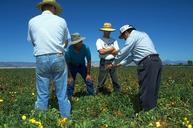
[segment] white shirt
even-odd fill
[[[131,63],[133,61],[137,64],[145,57],[151,54],[157,54],[157,51],[156,51],[152,41],[148,35],[144,32],[140,32],[135,30],[133,30],[130,34],[128,38],[126,40],[125,46],[122,48],[116,57],[114,62],[113,63],[113,64],[117,64],[119,63],[123,65],[125,65]]]
[[[97,39],[96,46],[98,52],[100,49],[107,49],[111,47],[114,47],[118,52],[119,48],[118,43],[115,39],[111,38],[106,38],[102,37],[102,38]],[[106,60],[110,60],[115,58],[114,55],[110,54],[107,54],[103,55],[99,54],[99,57],[105,59]]]
[[[64,51],[64,46],[65,46],[64,42],[70,40],[70,35],[67,26],[66,21],[62,18],[53,14],[52,12],[48,11],[44,11],[42,14],[35,17],[30,20],[28,24],[28,41],[30,41],[33,43],[34,49],[34,56],[42,55],[46,54],[59,53],[63,53]]]

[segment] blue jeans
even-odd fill
[[[55,84],[56,95],[58,100],[59,108],[60,112],[62,117],[68,117],[70,116],[71,106],[67,96],[67,67],[64,56],[63,54],[48,54],[50,55],[46,55],[38,56],[36,58],[36,82],[37,96],[37,100],[35,103],[35,108],[41,110],[47,110],[48,108],[48,104],[50,85],[50,81],[53,80]]]
[[[80,73],[80,74],[84,81],[86,85],[87,89],[88,96],[89,95],[93,95],[94,91],[93,84],[92,80],[86,80],[87,70],[86,66],[84,65],[70,65],[70,71],[72,75],[73,79],[73,80],[68,86],[68,97],[71,97],[73,95],[75,83],[74,80],[75,82],[76,74],[79,73]]]

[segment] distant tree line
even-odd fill
[[[186,64],[180,63],[177,65],[183,65],[192,66],[193,65],[193,61],[191,60],[187,60],[187,63]]]

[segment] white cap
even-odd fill
[[[122,34],[127,30],[133,28],[135,28],[131,25],[123,25],[120,29],[120,34],[119,38],[121,38]]]

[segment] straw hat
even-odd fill
[[[71,36],[71,41],[72,39],[71,44],[73,45],[78,43],[86,39],[85,37],[81,37],[79,33],[73,33]]]
[[[59,15],[62,11],[62,7],[55,1],[57,0],[43,0],[42,2],[38,3],[37,8],[41,10],[42,6],[46,4],[48,4],[52,5],[56,7],[56,14]]]
[[[111,23],[104,23],[103,28],[100,28],[101,31],[107,31],[112,32],[116,30],[117,29],[113,29]]]

